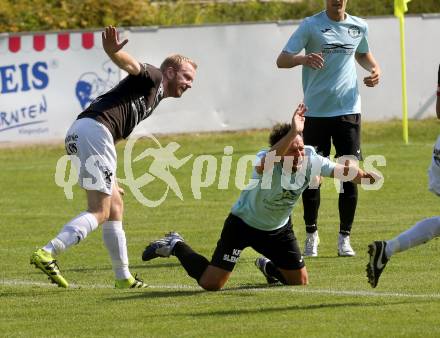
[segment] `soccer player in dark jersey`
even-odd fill
[[[368,248],[369,258],[366,268],[369,283],[374,289],[377,285],[380,277],[387,263],[394,254],[407,250],[411,248],[425,243],[435,238],[440,236],[440,216],[434,216],[420,221],[407,230],[399,234],[393,239],[385,241],[375,241],[369,244]],[[429,170],[429,190],[440,197],[440,134],[433,148],[431,164]],[[439,64],[438,75],[438,84],[437,91],[436,112],[437,118],[440,119],[440,66]]]
[[[87,209],[65,224],[57,236],[32,254],[30,262],[49,276],[51,281],[61,287],[68,287],[68,283],[60,273],[55,257],[85,238],[102,223],[103,239],[111,258],[116,288],[144,288],[146,284],[131,274],[128,267],[128,258],[125,234],[122,224],[123,211],[122,190],[118,186],[116,180],[116,157],[115,142],[128,137],[136,125],[151,115],[153,111],[162,99],[168,97],[180,98],[187,89],[191,88],[195,75],[197,66],[193,60],[181,55],[174,55],[167,57],[159,68],[145,63],[140,63],[129,54],[121,49],[129,40],[120,41],[115,27],[108,26],[102,34],[103,48],[112,61],[129,74],[119,84],[93,101],[87,109],[80,114],[67,133],[65,141],[66,150],[69,155],[75,155],[79,160],[79,185],[86,190],[88,204]]]

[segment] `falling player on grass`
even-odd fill
[[[271,133],[269,141],[271,149],[258,152],[250,186],[241,192],[240,196],[225,221],[221,235],[211,261],[194,251],[177,232],[171,232],[161,239],[151,242],[143,253],[142,258],[145,262],[158,257],[176,256],[190,277],[194,278],[203,289],[214,291],[221,289],[228,280],[243,249],[250,247],[263,255],[255,260],[255,264],[264,275],[269,283],[280,282],[287,285],[308,285],[308,274],[291,225],[291,213],[301,194],[309,185],[312,178],[321,175],[329,177],[343,177],[343,172],[351,171],[354,183],[372,183],[378,179],[377,175],[367,173],[356,167],[350,167],[335,163],[317,154],[313,147],[305,146],[301,135],[304,125],[304,115],[306,108],[304,104],[300,104],[294,113],[290,124],[276,125]]]

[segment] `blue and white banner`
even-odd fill
[[[11,36],[5,35],[0,37],[0,142],[24,142],[54,139],[62,139],[70,124],[83,109],[97,96],[113,87],[120,80],[120,71],[108,58],[102,49],[101,44],[100,32],[81,32],[79,33],[60,33]]]

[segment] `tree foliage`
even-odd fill
[[[305,0],[301,2],[290,3],[279,1],[268,1],[251,0],[244,2],[226,3],[212,2],[194,3],[182,0],[167,2],[151,2],[147,0],[0,0],[0,32],[40,31],[70,29],[86,29],[101,28],[110,24],[118,26],[148,26],[191,25],[225,23],[271,21],[300,19],[315,13],[324,7],[324,0]],[[351,14],[364,17],[368,16],[393,15],[393,0],[349,0],[347,10]],[[440,0],[412,0],[408,5],[410,13],[440,13]]]

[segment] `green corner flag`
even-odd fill
[[[403,137],[404,142],[408,145],[408,114],[407,99],[406,76],[406,71],[405,48],[405,42],[404,19],[404,13],[408,11],[407,3],[412,0],[394,0],[394,15],[399,19],[400,29],[400,39],[401,53],[402,91],[402,103],[403,113],[402,117]]]

